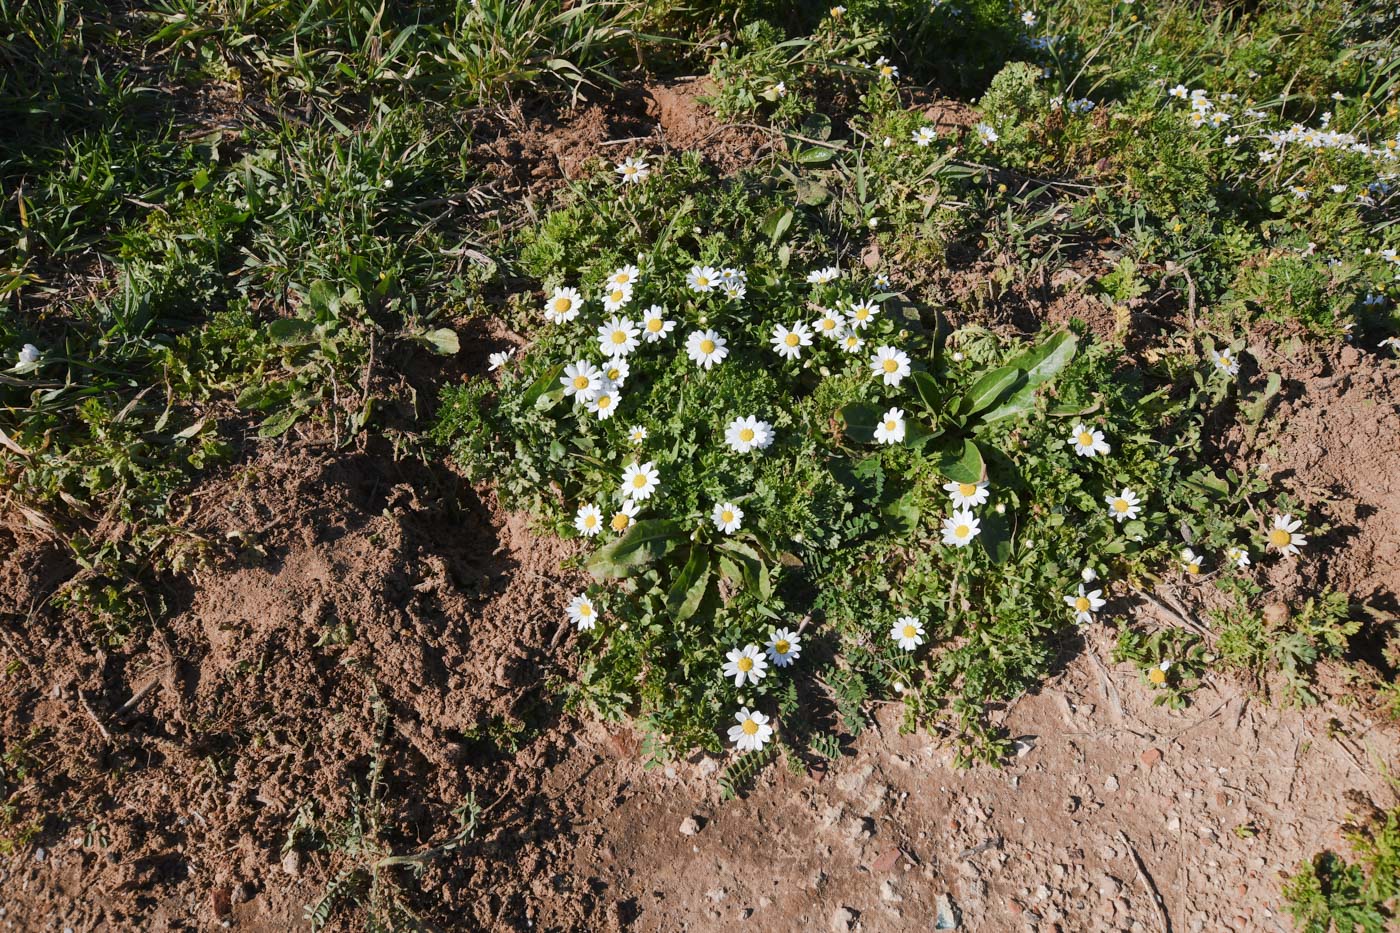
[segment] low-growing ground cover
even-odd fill
[[[1305,929],[1384,928],[1394,917],[1394,789],[1385,782],[1395,711],[1395,234],[1394,12],[1369,4],[1269,6],[857,2],[845,6],[426,3],[1,3],[0,277],[6,556],[0,838],[21,926],[69,914],[95,926],[240,922],[373,927],[564,927],[729,923],[717,897],[652,904],[626,873],[675,854],[658,838],[589,873],[566,856],[595,824],[627,830],[584,776],[573,724],[606,722],[611,750],[606,772],[673,808],[664,780],[692,780],[749,820],[783,787],[805,799],[823,774],[893,773],[897,725],[930,761],[1034,780],[1036,739],[1015,731],[1028,696],[1060,690],[1070,746],[1082,725],[1141,737],[1145,787],[1189,769],[1150,770],[1180,736],[1171,721],[1267,700],[1269,725],[1296,739],[1288,789],[1351,827],[1322,845],[1236,787],[1249,811],[1219,855],[1240,866],[1261,837],[1249,925],[1289,914]],[[904,929],[946,887],[976,928],[1020,928],[976,885],[952,891],[955,870],[901,829],[899,857],[852,855],[885,868],[932,859],[905,915],[883,888],[866,918],[854,883],[789,904],[788,922]],[[1239,925],[1224,902],[1162,877],[1165,852],[1117,842],[1109,826],[1076,820],[1070,832],[1132,858],[1178,924]],[[1034,922],[1075,924],[1072,894],[1039,896],[1029,874],[997,894]],[[943,820],[954,801],[932,796],[905,812],[872,802],[848,838],[885,838],[861,820]],[[1312,778],[1341,761],[1375,815]],[[1133,839],[1157,830],[1127,808],[1109,808]],[[1082,763],[1093,787],[1122,770],[1097,756]],[[1043,805],[1026,803],[1019,818],[1064,833]],[[1090,688],[1113,722],[1074,714]],[[1146,899],[1119,919],[1157,923]],[[778,855],[813,839],[776,832]]]

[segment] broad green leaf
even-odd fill
[[[267,331],[272,340],[279,345],[288,347],[306,345],[315,342],[315,326],[312,322],[295,318],[276,319],[268,324]]]
[[[460,349],[459,337],[451,328],[439,328],[417,335],[413,338],[423,343],[440,355],[448,356],[456,354]]]
[[[768,213],[762,224],[762,230],[769,238],[770,244],[775,244],[780,240],[790,227],[795,217],[794,211],[788,205],[780,205]]]
[[[961,401],[958,410],[962,415],[974,415],[996,404],[1015,388],[1025,377],[1024,371],[1012,366],[1006,366],[986,373],[975,383]]]
[[[1000,566],[1005,564],[1010,557],[1012,551],[1010,514],[999,514],[993,509],[987,509],[981,516],[980,532],[979,539],[994,565]]]
[[[649,519],[635,522],[623,536],[601,548],[588,562],[587,569],[599,580],[629,576],[639,568],[651,563],[663,556],[685,541],[688,536],[685,528],[677,521],[666,519]]]
[[[1025,372],[1026,380],[999,405],[983,416],[983,423],[990,423],[1010,417],[1018,417],[1031,411],[1034,406],[1035,390],[1052,379],[1071,361],[1077,350],[1077,337],[1069,331],[1062,331],[1010,361],[1008,365],[1017,367]]]
[[[758,592],[761,597],[766,598],[771,594],[771,586],[765,566],[757,551],[748,545],[741,542],[731,540],[720,544],[719,549],[739,566],[745,586]]]
[[[912,533],[917,526],[920,518],[920,510],[916,502],[914,491],[912,490],[885,506],[881,511],[889,521],[892,528],[897,534],[906,535]]]
[[[944,403],[943,394],[934,377],[929,373],[920,371],[912,374],[912,378],[917,395],[929,412],[936,417],[940,414]]]
[[[857,443],[869,443],[873,441],[874,431],[880,420],[881,412],[873,406],[861,402],[844,407],[840,412],[840,416],[846,427],[846,436],[851,440]]]
[[[799,148],[794,154],[795,159],[798,163],[811,165],[824,164],[832,160],[835,154],[832,150],[820,147]]]
[[[707,548],[697,545],[692,548],[688,559],[675,579],[667,594],[666,605],[674,620],[678,622],[687,620],[695,614],[704,596],[711,574],[712,567],[711,556]]]
[[[264,438],[272,438],[281,436],[292,427],[305,411],[293,405],[288,406],[270,416],[259,426],[258,435]]]
[[[550,407],[542,404],[542,399],[547,398],[552,389],[559,385],[558,381],[564,369],[564,364],[558,364],[546,370],[526,391],[523,400],[525,406]]]
[[[939,470],[953,482],[964,483],[979,483],[985,478],[985,463],[980,449],[974,441],[967,439],[960,441],[954,439],[940,450]]]

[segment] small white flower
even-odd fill
[[[647,343],[656,343],[669,335],[676,326],[674,321],[665,319],[665,311],[660,305],[653,305],[644,312],[641,331],[643,338]]]
[[[1106,601],[1101,598],[1102,590],[1086,591],[1085,584],[1079,584],[1076,594],[1064,596],[1064,601],[1074,612],[1075,621],[1080,624],[1087,624],[1092,622],[1092,613],[1096,612],[1104,606]]]
[[[883,78],[890,80],[898,77],[899,72],[897,67],[889,63],[885,56],[880,56],[874,64],[874,70]]]
[[[510,360],[516,350],[512,348],[507,350],[489,354],[488,359],[488,371],[497,371],[502,367]],[[25,362],[22,358],[21,362]]]
[[[975,483],[967,483],[949,482],[944,484],[942,488],[949,493],[950,498],[954,505],[961,508],[971,508],[985,504],[989,498],[988,481],[982,481]]]
[[[1169,90],[1169,95],[1172,97],[1184,100],[1188,98],[1189,92],[1185,85],[1181,84],[1178,84]]]
[[[583,504],[578,508],[574,522],[575,527],[582,536],[593,537],[601,532],[603,523],[601,513],[597,506],[592,504]]]
[[[1085,584],[1091,583],[1098,579],[1098,573],[1093,567],[1087,566],[1081,571],[1081,578]]]
[[[906,434],[906,426],[902,409],[896,407],[890,409],[884,414],[874,430],[874,439],[879,443],[892,445],[901,443],[904,439]]]
[[[638,325],[632,321],[615,316],[599,327],[597,333],[597,340],[600,350],[605,357],[624,357],[633,351],[639,344],[638,336],[640,332]]]
[[[1225,374],[1231,376],[1237,375],[1239,371],[1239,361],[1227,347],[1216,351],[1213,355],[1212,361],[1216,369]]]
[[[957,510],[948,518],[944,519],[942,524],[943,544],[961,548],[969,543],[980,534],[980,522],[970,510]]]
[[[787,359],[800,359],[802,348],[811,346],[812,340],[811,332],[804,323],[798,322],[790,329],[780,324],[774,325],[770,342],[777,353]]]
[[[1120,523],[1138,517],[1140,500],[1136,493],[1125,486],[1118,495],[1109,495],[1105,497],[1108,507],[1109,514]]]
[[[909,357],[902,351],[894,347],[883,345],[876,350],[870,361],[872,372],[883,379],[884,384],[897,387],[905,377],[909,375],[911,371]]]
[[[597,391],[586,403],[587,410],[602,420],[609,420],[615,412],[620,399],[616,385],[609,380],[603,378]]]
[[[845,329],[844,318],[834,310],[824,309],[822,316],[815,320],[811,326],[813,331],[817,334],[832,340],[837,340]]]
[[[628,433],[629,441],[634,445],[639,446],[644,443],[648,436],[648,432],[646,428],[641,426],[633,426]]]
[[[773,91],[778,98],[781,98],[786,96],[788,92],[784,81],[780,81],[773,85]]]
[[[725,339],[712,330],[691,332],[687,340],[687,353],[690,359],[707,370],[723,362],[729,353]]]
[[[579,360],[566,366],[564,375],[559,378],[567,397],[576,397],[580,401],[587,402],[593,398],[601,388],[604,378],[601,372],[591,363],[585,360]]]
[[[889,274],[881,272],[874,277],[874,286],[878,289],[887,290],[891,288],[891,280]]]
[[[717,503],[712,511],[712,520],[717,530],[725,534],[731,534],[738,530],[742,527],[743,511],[731,502]]]
[[[903,651],[913,651],[924,642],[925,631],[922,622],[914,616],[902,616],[897,618],[890,631],[890,635]]]
[[[583,302],[582,295],[574,288],[562,288],[554,291],[546,302],[545,309],[545,319],[553,323],[563,323],[574,320],[580,312]]]
[[[773,729],[767,716],[760,712],[744,707],[735,714],[735,719],[738,724],[729,728],[728,737],[740,753],[759,750],[771,739]]]
[[[727,659],[721,670],[726,678],[734,678],[734,687],[741,687],[748,683],[756,684],[765,677],[768,664],[763,652],[755,645],[750,644],[741,649],[732,649],[726,654]]]
[[[1036,26],[1038,22],[1038,18],[1034,12],[1027,10],[1022,14],[1021,19],[1024,25],[1029,28]]]
[[[610,528],[616,533],[620,534],[626,531],[632,524],[640,509],[639,505],[633,500],[626,498],[609,521]]]
[[[927,147],[936,140],[936,132],[931,126],[922,126],[911,132],[911,139],[917,147],[923,148]]]
[[[719,284],[720,280],[718,271],[712,267],[696,265],[692,267],[686,278],[686,284],[692,291],[703,293],[713,291]]]
[[[771,445],[774,437],[772,426],[766,422],[751,416],[736,418],[727,425],[725,435],[726,443],[733,450],[739,453],[747,453],[753,450],[762,450]]]
[[[980,140],[984,144],[989,145],[998,141],[999,136],[993,127],[989,124],[984,122],[976,124],[976,131]]]
[[[855,330],[863,330],[871,324],[879,313],[879,306],[869,301],[852,303],[846,313],[847,319],[851,328]]]
[[[1301,520],[1277,514],[1273,517],[1272,526],[1268,533],[1268,545],[1286,556],[1296,556],[1299,552],[1300,548],[1307,545],[1307,538],[1297,532],[1302,525]]]
[[[1075,452],[1081,456],[1092,458],[1101,455],[1107,455],[1110,451],[1110,445],[1105,441],[1103,432],[1096,429],[1091,429],[1082,423],[1078,423],[1074,428],[1071,439]]]
[[[806,283],[815,285],[826,284],[838,280],[841,276],[841,272],[839,268],[835,266],[831,266],[816,270],[809,273],[806,278]]]
[[[1181,553],[1180,560],[1181,566],[1183,571],[1190,575],[1198,575],[1201,571],[1201,567],[1203,560],[1201,556],[1196,554],[1191,548],[1184,548]]]
[[[1251,558],[1247,549],[1237,546],[1229,546],[1225,552],[1227,560],[1232,563],[1238,568],[1243,569],[1249,567],[1251,563]]]
[[[800,657],[801,649],[800,637],[798,633],[785,628],[773,631],[766,646],[766,655],[775,666],[780,668],[789,666]]]
[[[645,180],[650,174],[651,170],[649,165],[642,157],[627,157],[623,162],[617,164],[614,170],[620,177],[623,183],[637,184]]]
[[[864,341],[856,331],[845,328],[838,339],[838,344],[843,351],[849,354],[853,354],[858,352],[864,347]]]
[[[603,308],[608,313],[615,313],[628,304],[631,300],[633,291],[631,285],[609,284],[603,292]]]
[[[613,388],[620,389],[624,386],[626,380],[630,374],[630,367],[627,361],[621,357],[616,357],[608,361],[602,368],[605,379],[612,384]]]
[[[583,594],[578,594],[569,603],[567,609],[568,619],[580,630],[590,630],[595,628],[597,623],[597,612],[592,600]]]
[[[608,288],[621,287],[630,289],[636,285],[639,277],[639,271],[636,265],[625,265],[615,270],[608,276],[607,283]]]
[[[644,501],[652,496],[659,486],[659,474],[654,462],[649,462],[629,465],[624,471],[622,477],[622,490],[625,496],[640,501]]]

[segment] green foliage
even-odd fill
[[[1365,825],[1349,828],[1347,835],[1356,859],[1350,862],[1338,854],[1325,850],[1302,864],[1284,886],[1285,907],[1293,919],[1296,928],[1304,933],[1354,932],[1379,933],[1391,928],[1397,916],[1397,899],[1400,895],[1400,807],[1385,813],[1378,813]]]
[[[1189,695],[1199,684],[1206,667],[1205,648],[1198,636],[1177,628],[1160,629],[1146,636],[1134,628],[1124,628],[1120,633],[1113,655],[1115,661],[1132,663],[1139,671],[1142,683],[1154,691],[1154,704],[1180,710],[1187,705]]]
[[[1352,638],[1361,628],[1361,622],[1351,618],[1350,602],[1346,594],[1327,589],[1316,597],[1309,597],[1295,613],[1282,604],[1273,604],[1264,612],[1252,612],[1241,597],[1232,610],[1214,614],[1218,629],[1217,653],[1224,664],[1244,671],[1261,680],[1274,673],[1281,677],[1283,694],[1289,701],[1302,705],[1311,705],[1319,701],[1312,689],[1316,664],[1320,659],[1335,659],[1344,656]]]

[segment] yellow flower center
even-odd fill
[[[836,327],[834,319],[827,318],[822,320],[820,325],[822,330],[827,331],[831,331]]]
[[[636,488],[643,488],[647,482],[647,478],[645,474],[638,473],[640,474],[635,475],[633,481],[633,486]]]
[[[1093,436],[1087,432],[1081,432],[1078,436],[1078,442],[1081,446],[1090,447],[1093,445]]]
[[[710,281],[707,277],[703,276],[697,276],[696,281],[696,285],[699,287],[705,287],[709,285]]]
[[[882,76],[889,77],[892,73],[894,69],[890,66],[886,65],[881,67],[881,72]]]
[[[611,396],[605,395],[601,395],[597,400],[596,404],[599,409],[606,409],[610,407],[612,401]]]
[[[750,718],[743,722],[741,727],[744,733],[751,736],[756,734],[758,732],[759,726],[757,722]]]
[[[700,348],[703,353],[708,355],[714,352],[716,348],[716,345],[714,341],[709,339],[703,339],[700,344]]]
[[[559,297],[554,299],[553,304],[553,310],[557,313],[562,313],[568,311],[572,304],[571,299],[564,297]]]
[[[584,521],[585,527],[591,528],[597,525],[597,517],[591,514],[590,514],[585,517]]]
[[[750,428],[743,428],[739,433],[740,440],[745,443],[750,443],[756,438],[756,432]]]
[[[884,423],[884,427],[886,431],[892,432],[896,430],[898,425],[896,421],[892,420],[886,420]]]
[[[734,520],[734,513],[728,509],[721,512],[721,522],[724,524],[731,524]]]
[[[788,347],[795,347],[799,345],[800,339],[796,333],[790,333],[785,336],[784,341]]]
[[[790,643],[786,640],[779,639],[774,644],[774,650],[776,654],[784,655],[788,653],[790,649]]]
[[[746,656],[740,658],[737,662],[736,666],[739,671],[746,672],[751,671],[754,665],[752,658]]]
[[[647,320],[646,325],[646,329],[651,333],[659,333],[663,327],[663,320],[659,317],[654,317]]]
[[[625,291],[621,289],[614,289],[610,294],[610,298],[614,303],[621,302],[625,296]]]
[[[1275,528],[1269,534],[1269,541],[1271,545],[1281,548],[1287,546],[1291,541],[1291,533],[1281,528]]]
[[[576,390],[582,390],[587,388],[590,381],[587,377],[581,375],[575,377],[573,381],[573,385]]]
[[[611,521],[611,526],[614,531],[620,532],[626,529],[630,523],[631,519],[626,513],[619,512],[614,515]]]
[[[1151,683],[1155,685],[1161,685],[1165,683],[1167,678],[1166,672],[1159,668],[1155,668],[1150,671],[1148,676]]]
[[[611,339],[612,343],[620,345],[626,343],[627,339],[627,335],[625,331],[619,329],[612,332]]]
[[[614,275],[612,279],[613,282],[619,285],[626,285],[630,280],[630,275],[624,272],[621,272]]]
[[[978,488],[975,484],[961,483],[958,486],[959,494],[963,497],[973,497],[976,493]]]
[[[1126,513],[1131,507],[1129,503],[1126,499],[1120,498],[1115,500],[1114,505],[1114,510],[1119,513]]]
[[[1085,612],[1090,611],[1092,605],[1090,599],[1084,596],[1081,596],[1075,599],[1074,607],[1077,612]]]
[[[912,625],[905,625],[902,630],[902,634],[904,638],[908,639],[917,638],[917,628]]]
[[[870,313],[868,309],[864,308],[857,308],[855,311],[855,318],[862,321],[866,320],[869,316]]]
[[[970,533],[970,526],[963,524],[959,524],[954,530],[955,536],[960,538],[967,537]]]
[[[592,615],[592,608],[590,604],[586,603],[583,603],[579,606],[578,611],[579,615],[583,617],[588,617]]]
[[[882,363],[883,372],[892,373],[898,369],[898,364],[896,360],[892,359],[885,359]]]

